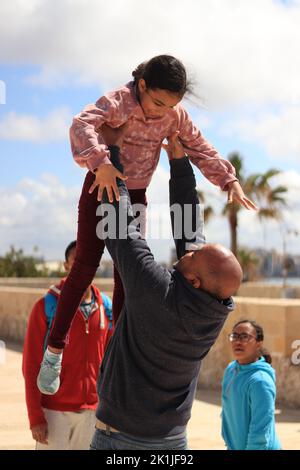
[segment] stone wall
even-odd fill
[[[39,287],[26,287],[0,286],[0,340],[10,340],[14,342],[23,342],[25,336],[28,317],[35,302],[45,295],[49,287],[49,284],[43,288]],[[111,279],[109,284],[106,286],[102,284],[101,291],[112,297],[111,288],[112,290]],[[110,290],[106,290],[107,287]]]
[[[26,330],[28,316],[35,302],[45,294],[45,289],[16,287],[6,287],[0,286],[0,339],[8,339],[17,342],[23,342]]]
[[[243,283],[238,291],[237,295],[245,297],[272,298],[300,298],[300,286],[293,285],[289,285],[287,280],[287,285],[284,289],[283,286],[279,284],[275,284],[260,282],[249,282]]]

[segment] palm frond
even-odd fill
[[[212,217],[213,217],[215,213],[213,208],[211,207],[213,206],[209,206],[204,209],[204,221],[208,223]]]

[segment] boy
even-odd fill
[[[37,387],[37,378],[47,339],[51,326],[58,298],[63,287],[65,280],[63,279],[58,286],[51,286],[46,296],[37,301],[33,308],[29,318],[24,347],[22,368],[25,381],[26,401],[30,426],[37,450],[75,450],[88,449],[95,426],[95,410],[98,402],[96,384],[99,366],[102,360],[108,342],[113,332],[111,301],[108,297],[100,293],[95,285],[90,285],[84,295],[69,332],[69,343],[65,350],[61,371],[62,381],[59,393],[54,396],[42,394]],[[69,274],[75,257],[76,241],[72,241],[66,249],[64,268]]]

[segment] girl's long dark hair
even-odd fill
[[[142,63],[131,73],[136,84],[140,78],[145,80],[147,88],[154,89],[163,89],[178,94],[181,98],[187,93],[192,93],[191,84],[187,79],[186,69],[185,68],[181,61],[170,55],[160,55],[155,57],[154,57],[148,61]]]
[[[262,326],[252,320],[250,320],[244,319],[246,320],[241,320],[234,325],[233,330],[239,325],[244,323],[248,323],[255,329],[256,333],[256,340],[259,341],[263,341],[264,339],[264,332]],[[266,362],[270,364],[272,363],[272,357],[268,350],[264,348],[261,348],[259,352],[261,356],[265,358]]]

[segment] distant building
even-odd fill
[[[258,267],[258,272],[261,276],[270,278],[275,277],[282,277],[285,266],[287,269],[287,275],[290,277],[296,277],[300,276],[300,255],[292,255],[288,253],[284,256],[275,250],[268,251],[263,249],[254,249],[253,251],[259,259],[260,263]]]
[[[39,271],[45,271],[50,273],[55,272],[64,272],[64,268],[63,263],[61,260],[57,261],[58,260],[54,260],[50,261],[46,261],[36,264],[36,269]]]

